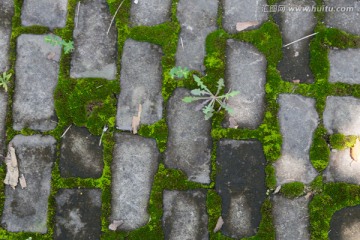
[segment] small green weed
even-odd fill
[[[3,87],[6,93],[8,90],[8,85],[10,81],[10,79],[12,75],[11,73],[3,72],[2,76],[1,74],[0,77],[0,87]]]
[[[55,36],[47,35],[44,40],[45,40],[45,42],[49,43],[53,46],[60,46],[64,48],[65,55],[73,51],[74,49],[74,45],[73,41],[68,41],[68,42],[64,40],[57,36]]]
[[[170,75],[173,80],[175,77],[180,79],[183,78],[188,78],[188,77],[190,73],[189,69],[185,67],[183,68],[181,66],[175,67],[170,70]]]

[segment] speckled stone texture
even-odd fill
[[[328,236],[330,240],[360,240],[360,207],[358,204],[357,206],[344,208],[334,213],[331,220],[330,225],[330,230]]]
[[[174,91],[173,95],[169,100],[167,108],[167,121],[169,132],[164,162],[167,167],[179,169],[185,172],[189,180],[202,183],[210,183],[210,165],[212,144],[211,135],[211,122],[204,119],[204,114],[200,111],[196,111],[195,108],[199,103],[195,102],[191,103],[186,103],[182,101],[183,97],[190,96],[190,91],[182,88],[179,88]]]
[[[145,26],[153,26],[170,20],[171,9],[171,5],[172,1],[170,0],[147,0],[143,1],[139,1],[136,5],[132,0],[130,14],[130,19],[131,25],[136,26],[144,25]]]
[[[17,157],[20,174],[20,177],[22,173],[26,179],[27,187],[22,190],[19,184],[14,191],[9,185],[5,189],[5,201],[1,224],[7,230],[13,232],[30,232],[47,233],[48,200],[50,193],[51,170],[56,158],[56,140],[51,136],[42,136],[38,135],[28,136],[17,135],[11,142],[16,150]]]
[[[61,47],[46,43],[44,39],[46,35],[40,35],[22,34],[17,39],[17,49],[16,74],[15,89],[13,109],[13,129],[20,130],[26,127],[35,130],[46,131],[54,129],[57,124],[57,118],[55,112],[53,94],[58,81],[59,65],[59,61],[61,53]],[[48,54],[55,54],[54,58],[50,59]]]
[[[360,84],[360,49],[348,49],[344,50],[330,50],[329,54],[330,68],[330,73],[329,82],[333,83],[337,82],[341,82],[351,84]]]
[[[114,22],[108,34],[106,34],[112,18],[106,0],[88,0],[86,1],[81,1],[79,12],[75,17],[76,21],[78,22],[73,34],[74,40],[74,45],[75,49],[72,57],[70,75],[73,78],[102,78],[110,80],[115,79],[117,70],[116,62],[117,54],[117,33]]]

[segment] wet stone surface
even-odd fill
[[[348,207],[335,212],[330,223],[330,230],[328,236],[330,240],[356,240],[360,239],[360,205],[353,207]]]
[[[20,175],[23,174],[26,180],[27,186],[24,190],[18,185],[15,190],[8,186],[5,189],[5,200],[4,209],[1,221],[6,230],[13,232],[21,232],[19,231],[46,233],[47,229],[48,200],[50,193],[51,170],[56,158],[55,152],[56,148],[56,140],[50,136],[42,136],[38,135],[28,136],[17,135],[11,142],[15,148],[17,157]]]
[[[205,53],[205,41],[208,34],[215,30],[217,25],[216,22],[218,6],[218,0],[180,0],[177,9],[177,16],[181,27],[176,56],[176,66],[188,67],[189,69],[203,72],[205,67],[203,65]]]
[[[102,148],[103,147],[99,146],[100,137],[94,136],[85,128],[81,128],[73,126],[71,127],[62,139],[60,161],[59,167],[61,176],[66,178],[67,177],[93,178],[97,178],[101,177],[103,168],[103,153]]]
[[[11,28],[11,23],[12,17],[14,13],[14,7],[13,0],[2,0],[0,3],[0,73],[9,69],[9,50],[10,46]]]
[[[341,82],[351,84],[360,84],[360,67],[359,69],[360,61],[360,49],[347,49],[345,50],[330,50],[329,54],[330,68],[330,73],[329,82]],[[349,58],[352,61],[348,61]]]
[[[67,10],[68,0],[25,0],[23,4],[22,9],[21,19],[22,25],[27,26],[37,25],[49,27],[51,29],[57,28],[61,28],[65,27],[67,14]]]
[[[117,40],[117,33],[116,29],[113,25],[107,35],[107,31],[112,18],[106,0],[89,0],[81,2],[78,15],[76,14],[75,18],[78,23],[74,30],[74,45],[75,49],[72,57],[70,75],[73,78],[102,78],[110,80],[115,79],[117,70],[116,64],[117,50],[116,44]]]
[[[119,97],[117,112],[117,128],[123,130],[131,130],[132,117],[138,115],[139,104],[142,104],[141,123],[144,124],[152,124],[158,121],[162,118],[163,105],[163,101],[161,89],[162,85],[162,69],[161,64],[162,52],[159,46],[144,42],[138,42],[128,38],[125,43],[123,51],[120,85],[121,85],[121,93]]]
[[[199,103],[195,102],[191,103],[185,103],[181,100],[186,96],[190,96],[190,91],[183,88],[177,88],[172,96],[169,100],[167,108],[167,120],[169,131],[167,146],[164,163],[165,162],[166,167],[179,169],[185,172],[189,180],[202,183],[210,183],[210,165],[212,144],[211,135],[211,122],[204,119],[204,114],[200,111],[196,111],[195,108]]]
[[[224,222],[222,229],[223,234],[235,238],[241,238],[255,235],[259,226],[261,218],[261,207],[266,197],[265,174],[265,170],[266,160],[264,156],[262,146],[259,141],[220,140],[217,152],[217,169],[220,169],[217,174],[216,183],[216,189],[222,199],[222,215]]]
[[[170,20],[171,0],[147,0],[145,1],[139,1],[136,5],[133,0],[131,4],[130,20],[132,25],[135,26],[145,25],[146,26],[153,26]]]
[[[314,132],[318,124],[318,115],[315,109],[315,100],[298,95],[286,94],[280,94],[278,101],[280,105],[280,109],[278,114],[280,123],[280,128],[282,136],[282,150],[280,159],[277,160],[274,165],[276,170],[277,183],[281,185],[282,184],[297,181],[305,183],[309,183],[316,177],[317,173],[310,161],[309,156],[309,152],[312,142]]]
[[[237,123],[240,128],[246,128],[255,129],[260,125],[263,119],[265,104],[265,93],[266,71],[267,64],[264,56],[255,49],[252,45],[230,39],[227,42],[226,55],[227,59],[225,82],[227,90],[240,91],[240,93],[228,100],[228,104],[234,109],[234,113],[232,117]],[[230,123],[229,119],[230,117],[228,113],[224,122],[225,127],[228,127]]]
[[[208,219],[206,208],[206,190],[182,191],[172,191],[164,190],[163,196],[164,212],[162,221],[165,235],[165,239],[172,240],[181,240],[188,239],[205,240],[209,239],[208,229],[207,225]]]
[[[101,189],[60,189],[55,198],[56,202],[55,232],[54,239],[59,240],[63,240],[76,239],[80,240],[84,239],[91,240],[96,240],[100,239],[101,229]]]
[[[117,229],[127,231],[136,229],[148,223],[150,217],[147,208],[153,179],[158,167],[160,154],[157,147],[155,140],[141,137],[136,135],[124,134],[116,134],[115,139],[116,143],[114,149],[112,167],[112,209],[111,220],[117,220],[123,222]]]

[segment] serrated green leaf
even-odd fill
[[[191,94],[198,96],[201,96],[207,94],[207,92],[200,89],[193,89],[192,91],[191,89]]]
[[[224,78],[223,80],[222,78],[218,80],[217,88],[218,86],[217,91],[216,95],[219,94],[219,93],[224,86],[225,86],[224,82]]]
[[[229,99],[231,97],[233,97],[239,94],[241,92],[239,91],[234,91],[230,92],[222,96],[220,96],[220,98],[224,98]]]
[[[185,97],[181,100],[186,103],[190,103],[197,100],[197,98],[193,97]]]

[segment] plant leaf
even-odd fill
[[[234,91],[230,92],[225,94],[226,95],[220,96],[220,98],[224,98],[229,99],[231,97],[233,97],[239,94],[241,92],[239,91]]]
[[[207,94],[207,92],[200,89],[193,89],[192,91],[191,89],[191,94],[198,96],[201,96]]]
[[[197,100],[197,98],[193,97],[185,97],[181,100],[186,103],[190,103]]]
[[[218,87],[217,90],[216,97],[218,95],[221,90],[225,85],[224,82],[224,78],[223,80],[222,78],[218,80],[217,87]]]

